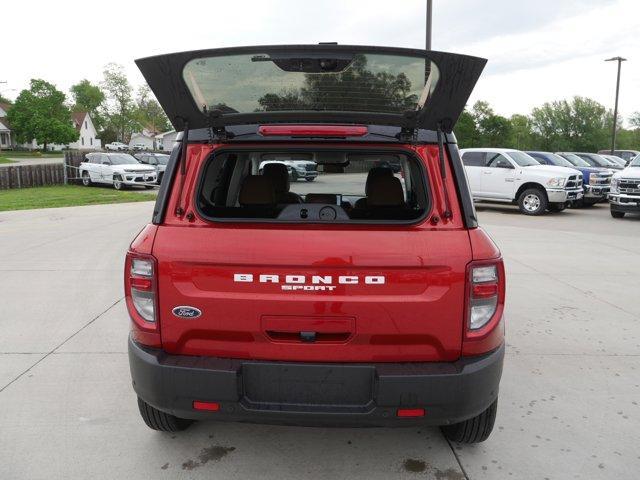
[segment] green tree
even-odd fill
[[[0,93],[0,103],[12,104],[12,103],[9,99],[5,97]]]
[[[606,108],[594,100],[582,97],[575,97],[569,101],[564,100],[546,103],[540,107],[533,109],[531,117],[532,126],[541,148],[552,151],[563,150],[586,151],[596,151],[606,146],[608,137],[608,128],[611,124],[611,115],[607,112]]]
[[[127,141],[133,131],[140,128],[140,124],[137,118],[136,107],[133,99],[132,88],[121,65],[111,63],[106,65],[103,73],[104,79],[102,83],[102,87],[107,96],[106,109],[106,123],[104,128],[108,127],[116,131],[118,139],[123,142]]]
[[[509,147],[522,150],[531,150],[536,148],[536,141],[534,137],[530,118],[528,116],[520,114],[513,114],[509,120],[511,124],[511,137],[503,143]]]
[[[634,112],[629,119],[629,123],[636,129],[640,129],[640,112]]]
[[[477,133],[475,139],[477,146],[496,147],[505,146],[511,134],[511,124],[509,120],[503,116],[497,115],[486,101],[477,101],[473,106],[470,115],[474,122]]]
[[[97,129],[101,129],[103,124],[103,119],[100,110],[106,98],[104,93],[99,86],[93,84],[85,78],[78,83],[74,85],[70,88],[71,95],[74,103],[72,107],[73,111],[84,111],[89,112]]]
[[[479,132],[473,115],[465,109],[461,114],[455,126],[455,134],[460,148],[470,148],[479,146]]]
[[[163,132],[169,130],[170,126],[169,121],[161,106],[153,96],[150,89],[147,85],[144,85],[138,89],[138,95],[136,100],[137,118],[138,122],[156,132]]]
[[[65,105],[65,97],[64,93],[56,89],[54,85],[41,79],[31,79],[29,90],[22,90],[8,114],[8,118],[19,142],[29,142],[35,139],[38,144],[43,144],[45,152],[50,143],[66,144],[75,141],[79,138],[79,134],[72,125],[70,111]]]

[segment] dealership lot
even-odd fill
[[[127,315],[122,300],[122,260],[128,243],[151,216],[152,203],[140,203],[0,213],[0,331],[0,479],[202,478],[299,478],[569,479],[634,479],[640,468],[640,303],[638,299],[640,263],[640,216],[612,220],[606,204],[539,217],[524,217],[513,207],[478,206],[480,220],[502,249],[508,270],[507,351],[496,429],[488,441],[476,446],[450,446],[436,428],[381,429],[329,429],[233,424],[200,423],[179,434],[161,434],[147,429],[139,416],[130,384],[126,351]],[[300,184],[315,190],[318,184]]]

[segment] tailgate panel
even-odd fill
[[[266,360],[334,362],[448,361],[457,359],[460,353],[464,312],[464,274],[471,254],[467,232],[463,230],[442,231],[414,230],[354,230],[250,228],[192,228],[163,226],[159,228],[153,252],[159,263],[159,314],[163,347],[168,353]],[[178,305],[193,306],[203,311],[199,318],[177,318],[171,310]],[[301,338],[299,332],[316,332],[315,341]]]

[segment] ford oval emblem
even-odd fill
[[[201,316],[202,312],[197,308],[190,306],[178,306],[173,308],[172,312],[176,317],[185,318],[196,318]]]

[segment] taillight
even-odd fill
[[[149,255],[136,254],[129,252],[125,264],[125,294],[127,306],[132,322],[132,331],[135,341],[150,346],[160,346],[160,339],[157,321],[156,265],[155,258]]]
[[[501,258],[495,260],[476,262],[472,262],[467,268],[467,315],[464,341],[463,346],[463,355],[479,355],[490,351],[500,346],[504,337],[504,327],[502,322],[505,294],[505,283],[504,266]]]

